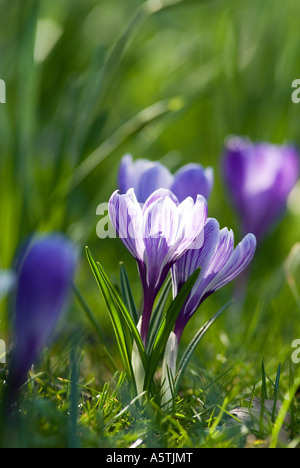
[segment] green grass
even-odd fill
[[[32,0],[16,1],[0,0],[2,14],[0,32],[0,78],[6,82],[6,104],[0,104],[0,268],[11,268],[17,248],[32,232],[58,230],[66,233],[81,247],[82,257],[75,281],[76,293],[58,327],[52,344],[40,358],[21,393],[20,406],[11,424],[2,434],[2,446],[43,447],[128,447],[140,440],[139,447],[225,447],[298,446],[300,430],[299,400],[300,364],[291,362],[292,342],[300,337],[300,263],[294,251],[286,262],[293,247],[300,239],[299,197],[291,198],[285,218],[258,249],[253,262],[244,305],[232,304],[212,326],[198,346],[180,383],[179,393],[172,412],[164,414],[154,401],[133,401],[129,394],[123,367],[107,311],[84,253],[87,245],[104,268],[113,284],[120,286],[119,263],[124,262],[137,305],[141,298],[141,290],[134,260],[117,239],[99,239],[96,234],[98,204],[106,202],[115,188],[119,161],[123,154],[163,161],[172,171],[188,162],[198,162],[215,168],[215,184],[209,204],[209,216],[217,218],[221,225],[234,229],[236,242],[240,239],[237,219],[224,187],[220,163],[224,139],[230,134],[247,135],[254,140],[267,140],[278,143],[288,140],[300,145],[299,124],[300,107],[291,101],[291,82],[300,76],[298,25],[300,6],[298,0],[227,0],[169,0],[159,2],[135,0]],[[189,323],[182,337],[182,351],[187,346],[197,330],[234,296],[235,285],[231,284],[211,296]],[[254,398],[283,401],[282,412],[246,425],[239,422],[229,411],[239,407],[247,408]],[[0,339],[5,340],[9,351],[12,340],[10,302],[4,299],[0,303]],[[289,438],[283,442],[279,431],[287,412],[290,416]],[[6,380],[6,367],[1,366],[1,384]]]

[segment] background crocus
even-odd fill
[[[173,294],[175,297],[182,286],[196,269],[201,268],[199,276],[191,291],[189,296],[176,321],[174,332],[179,342],[184,328],[189,320],[204,300],[214,292],[233,280],[246,269],[253,257],[256,247],[256,237],[251,233],[247,234],[238,245],[234,249],[234,233],[226,228],[220,230],[218,220],[211,218],[207,220],[204,229],[204,240],[203,244],[200,248],[187,251],[172,267]]]
[[[237,137],[231,137],[226,141],[223,162],[223,170],[225,181],[231,198],[238,212],[241,222],[243,234],[250,232],[254,233],[259,242],[279,220],[285,211],[287,198],[296,183],[299,176],[299,155],[295,147],[290,145],[276,145],[265,142],[259,143],[254,143],[245,138]]]
[[[17,274],[16,289],[14,325],[13,329],[15,337],[9,371],[9,387],[12,394],[26,380],[27,372],[36,361],[43,348],[50,338],[65,306],[69,291],[72,278],[76,267],[77,255],[77,250],[71,241],[63,235],[57,234],[49,234],[35,240],[28,246],[21,263]]]
[[[143,206],[139,204],[132,188],[125,194],[120,194],[116,190],[112,195],[109,202],[109,213],[111,221],[119,237],[136,260],[143,288],[144,300],[141,328],[141,336],[145,345],[147,338],[148,327],[155,298],[172,266],[180,257],[183,253],[193,245],[195,238],[200,238],[207,216],[207,203],[204,197],[198,195],[196,202],[190,197],[179,203],[178,199],[168,189],[160,189],[152,193]]]
[[[204,168],[202,165],[194,163],[187,164],[182,167],[173,175],[164,165],[157,161],[150,161],[146,159],[138,159],[134,162],[131,155],[127,154],[121,160],[118,176],[118,186],[121,193],[126,193],[130,188],[134,188],[136,197],[139,202],[144,203],[151,193],[158,189],[162,188],[169,189],[173,192],[180,202],[190,196],[196,201],[198,193],[208,199],[212,191],[214,174],[212,167]]]

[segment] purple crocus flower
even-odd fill
[[[33,241],[27,248],[21,262],[19,272],[17,273],[14,324],[15,340],[10,367],[10,386],[12,393],[25,381],[28,370],[34,364],[43,348],[51,336],[66,303],[70,287],[70,282],[75,270],[77,258],[77,251],[71,241],[61,234],[48,234]]]
[[[116,190],[112,195],[109,202],[109,215],[113,226],[126,247],[136,260],[143,288],[144,298],[144,304],[141,327],[141,336],[144,343],[146,343],[149,323],[152,309],[156,296],[166,278],[171,267],[187,249],[194,247],[195,237],[201,243],[201,233],[207,218],[207,201],[199,194],[195,203],[190,196],[180,203],[173,193],[166,189],[161,189],[154,191],[142,206],[138,203],[133,187],[124,194],[120,194]]]
[[[287,198],[299,176],[299,155],[293,145],[277,145],[264,142],[256,144],[245,138],[237,137],[231,137],[226,141],[223,165],[224,176],[232,200],[237,209],[241,221],[243,234],[250,232],[254,233],[259,242],[279,220],[285,210]]]
[[[204,227],[204,241],[200,248],[187,251],[172,267],[173,294],[175,297],[182,286],[196,269],[201,268],[199,276],[191,291],[189,296],[177,319],[174,331],[179,341],[186,324],[204,300],[214,292],[233,280],[243,271],[244,271],[252,259],[256,248],[256,239],[254,235],[250,233],[246,235],[238,245],[234,249],[234,233],[226,228],[220,230],[218,221],[213,218],[209,218]]]
[[[173,175],[164,165],[157,161],[153,162],[145,159],[138,159],[134,162],[131,155],[127,154],[122,158],[118,174],[118,186],[121,193],[126,193],[129,188],[134,188],[136,197],[139,202],[144,203],[151,193],[158,189],[163,188],[169,189],[173,192],[180,202],[184,200],[189,196],[196,201],[198,193],[208,199],[213,185],[213,169],[210,167],[204,169],[202,165],[194,163],[186,164]]]

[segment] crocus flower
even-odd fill
[[[204,300],[214,292],[233,280],[248,266],[253,257],[256,247],[256,237],[251,233],[247,234],[238,245],[234,249],[234,233],[226,228],[220,230],[218,221],[213,218],[209,218],[204,227],[204,240],[201,248],[188,250],[172,267],[173,296],[175,296],[186,281],[196,269],[202,268],[196,282],[191,291],[188,298],[177,319],[174,331],[179,341],[186,324]]]
[[[299,156],[294,146],[288,145],[277,145],[264,142],[256,144],[245,138],[237,137],[231,137],[226,141],[223,163],[224,178],[230,195],[240,217],[243,234],[253,232],[259,241],[276,225],[285,211],[287,198],[299,176]]]
[[[190,196],[196,201],[198,193],[208,199],[213,185],[213,170],[211,167],[203,168],[202,165],[194,163],[186,164],[173,175],[164,165],[157,161],[153,162],[145,159],[138,159],[134,162],[131,155],[127,154],[122,158],[118,174],[118,186],[121,193],[126,193],[129,188],[134,188],[136,197],[139,202],[144,203],[151,193],[158,189],[163,188],[171,190],[180,202]]]
[[[26,379],[27,372],[36,361],[39,355],[51,336],[65,306],[69,291],[71,280],[75,270],[77,255],[77,251],[69,239],[59,234],[50,234],[38,238],[27,248],[17,273],[14,326],[15,340],[10,367],[10,375],[9,379],[11,392],[14,392]]]
[[[117,190],[111,196],[108,209],[110,218],[113,226],[126,247],[136,260],[143,288],[144,298],[144,304],[141,327],[141,335],[144,345],[146,342],[149,322],[154,301],[171,267],[185,251],[193,246],[195,238],[200,239],[196,241],[201,243],[201,233],[207,217],[207,201],[199,194],[195,203],[190,196],[180,203],[173,193],[166,189],[160,189],[153,192],[142,207],[139,203],[132,188],[124,194],[119,194]]]

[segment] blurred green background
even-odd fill
[[[196,162],[215,168],[215,183],[209,204],[209,216],[218,218],[221,226],[233,228],[236,240],[240,241],[238,222],[224,187],[220,165],[224,139],[231,134],[246,135],[253,139],[281,143],[288,140],[300,145],[300,107],[291,101],[291,82],[300,76],[299,31],[300,4],[298,0],[164,0],[0,0],[0,78],[6,82],[6,103],[0,105],[0,268],[11,268],[17,247],[33,232],[59,230],[70,236],[81,248],[82,260],[76,279],[76,285],[101,323],[109,346],[114,347],[115,343],[105,308],[84,254],[84,246],[88,245],[95,258],[100,261],[114,282],[118,282],[118,263],[124,260],[138,303],[141,293],[135,263],[120,241],[113,239],[99,239],[96,233],[98,204],[105,202],[116,188],[118,165],[123,154],[130,153],[136,158],[160,159],[173,171],[185,163]],[[245,304],[241,310],[233,307],[216,323],[197,351],[200,364],[214,375],[233,363],[258,376],[263,357],[272,374],[282,360],[288,370],[292,341],[300,337],[299,293],[292,285],[300,286],[298,263],[292,272],[283,266],[292,247],[300,238],[300,219],[299,196],[292,197],[285,219],[257,251],[252,267]],[[87,350],[83,371],[102,384],[110,373],[101,344],[79,304],[74,300],[59,333],[69,339],[57,342],[52,358],[58,367],[64,362],[61,357],[68,349],[69,340],[81,339],[82,347]],[[228,285],[209,299],[188,325],[182,340],[187,342],[197,328],[232,296],[234,285]],[[0,336],[10,340],[6,301],[1,301]]]

